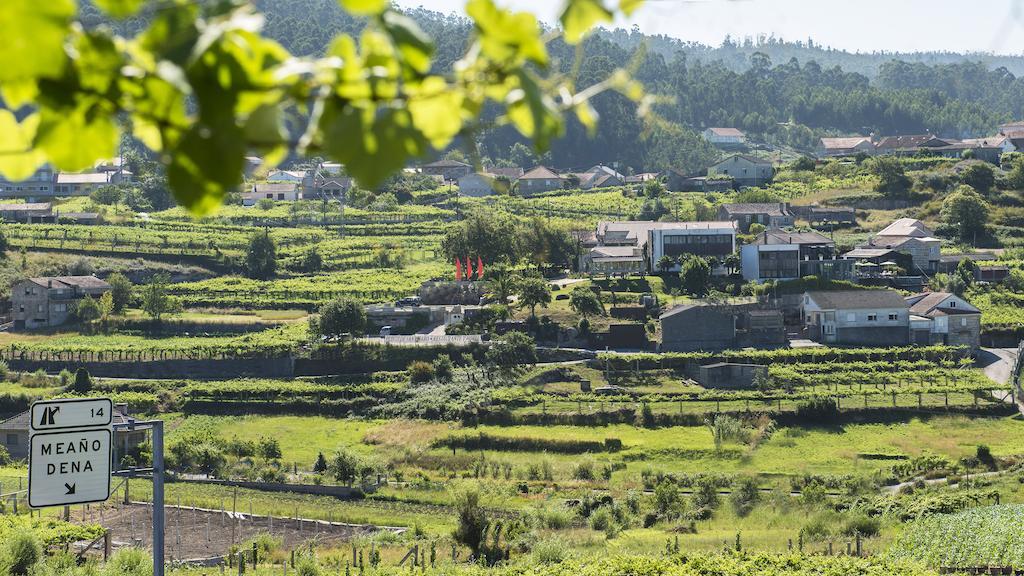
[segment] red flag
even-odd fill
[[[484,269],[481,257],[478,255],[477,266],[477,279],[482,280],[484,276]]]
[[[456,281],[461,281],[463,278],[463,274],[461,261],[457,258],[455,259],[456,273]]]
[[[469,256],[467,254],[465,265],[465,274],[466,280],[472,280],[473,273],[472,262]]]

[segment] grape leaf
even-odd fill
[[[560,19],[565,32],[565,38],[568,43],[575,44],[579,42],[594,25],[603,22],[612,22],[613,15],[603,4],[601,0],[568,0]]]
[[[32,148],[32,141],[39,122],[38,114],[32,114],[28,116],[19,124],[13,113],[7,110],[0,109],[0,172],[8,179],[16,181],[24,180],[33,174],[37,168],[45,162],[45,154],[40,150]]]
[[[0,83],[42,77],[56,77],[63,71],[67,58],[64,48],[65,37],[69,31],[71,19],[75,13],[75,0],[4,0],[0,15]]]
[[[94,0],[95,4],[111,16],[115,18],[125,18],[134,15],[141,7],[146,0]]]
[[[430,68],[430,58],[434,49],[433,44],[430,39],[411,18],[392,11],[386,11],[382,18],[385,29],[397,46],[404,60],[412,69],[421,74],[426,73]]]
[[[388,6],[390,0],[339,0],[339,2],[344,9],[355,14],[362,15],[373,15],[378,14],[385,10]]]
[[[119,131],[113,115],[103,107],[83,104],[71,109],[42,107],[40,111],[40,123],[35,139],[34,145],[45,153],[48,159],[59,169],[72,172],[79,171],[92,167],[97,159],[112,158],[116,153],[119,141]]]
[[[461,111],[463,96],[461,92],[450,88],[443,78],[432,76],[425,79],[421,85],[414,90],[410,88],[408,107],[414,125],[430,142],[435,149],[442,149],[446,147],[462,127]]]

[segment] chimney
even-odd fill
[[[48,289],[52,289],[52,279],[49,279],[47,282],[47,287]]]
[[[118,403],[114,404],[115,411],[116,410],[126,417],[130,415],[128,403]]]

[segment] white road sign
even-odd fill
[[[104,427],[110,426],[112,422],[112,401],[108,398],[71,398],[64,399],[34,402],[31,408],[31,430],[36,431]]]
[[[109,398],[78,398],[35,402],[31,408],[28,496],[30,506],[34,508],[100,502],[109,498],[111,477],[112,405]]]
[[[111,474],[111,428],[93,429],[37,433],[32,435],[29,468],[29,505],[34,508],[105,501],[109,498]]]

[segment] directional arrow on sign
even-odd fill
[[[72,484],[65,483],[65,486],[66,490],[65,495],[71,495],[75,494],[76,484],[77,483],[70,483]]]

